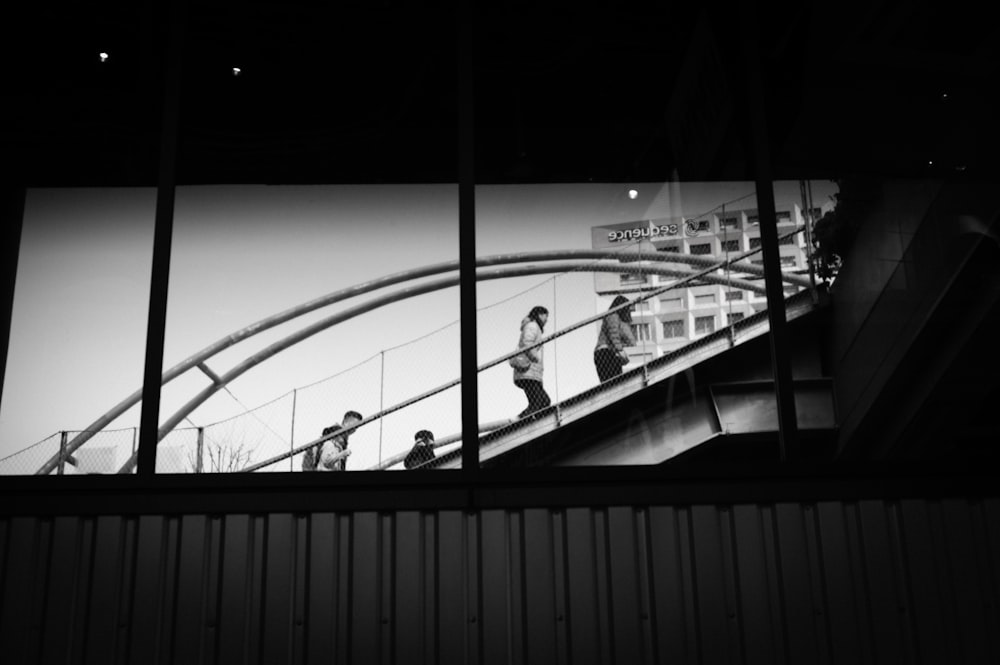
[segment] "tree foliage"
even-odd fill
[[[865,219],[879,202],[882,194],[881,182],[871,177],[847,177],[836,181],[839,191],[834,196],[836,202],[834,208],[817,221],[813,230],[813,238],[817,247],[816,251],[817,273],[822,279],[829,280],[836,276],[844,257],[850,249]]]

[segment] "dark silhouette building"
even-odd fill
[[[158,198],[146,363],[147,387],[161,370],[173,187],[209,183],[458,183],[464,319],[474,320],[475,184],[750,180],[757,183],[766,270],[780,271],[766,190],[774,179],[840,179],[842,214],[823,241],[844,259],[823,307],[800,321],[772,318],[769,338],[706,362],[707,385],[749,383],[768,401],[772,430],[719,437],[693,454],[658,466],[533,467],[531,453],[511,464],[477,466],[474,441],[463,448],[463,470],[404,473],[155,475],[156,397],[145,404],[136,475],[5,477],[0,482],[0,649],[5,663],[68,662],[638,663],[643,662],[997,662],[1000,655],[1000,501],[996,494],[998,282],[998,136],[993,99],[999,56],[990,20],[952,8],[882,2],[680,6],[361,3],[323,7],[304,3],[208,3],[27,4],[7,11],[3,64],[1,368],[5,365],[25,191],[45,187],[157,186]],[[525,448],[550,456],[570,447],[629,441],[637,420],[654,433],[665,418],[663,388],[653,387]],[[817,385],[833,397],[835,426],[810,429],[800,397]],[[475,381],[465,381],[463,430],[476,425]],[[463,336],[464,375],[475,373],[475,330]]]

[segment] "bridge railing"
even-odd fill
[[[758,262],[759,248],[722,256],[666,255],[648,242],[627,245],[612,259],[587,258],[592,252],[577,252],[581,258],[558,265],[542,255],[537,265],[524,266],[522,275],[555,272],[555,276],[538,280],[515,295],[482,308],[477,315],[479,358],[480,422],[515,420],[527,405],[524,393],[512,383],[513,371],[506,362],[517,345],[520,321],[536,304],[548,308],[550,317],[545,327],[543,383],[550,399],[556,403],[585,394],[599,384],[593,353],[601,320],[615,294],[623,294],[630,302],[618,309],[631,310],[630,328],[637,340],[625,350],[629,359],[626,369],[637,368],[682,345],[691,344],[737,319],[766,309],[761,268]],[[365,419],[351,438],[349,469],[393,468],[385,462],[403,455],[412,445],[415,431],[454,432],[460,430],[459,363],[459,327],[457,321],[428,335],[370,357],[349,370],[307,386],[300,387],[268,403],[225,420],[199,426],[197,412],[185,418],[184,426],[173,428],[159,444],[157,471],[179,473],[251,470],[285,471],[301,469],[302,448],[316,441],[325,427],[338,421],[346,409],[360,411]],[[788,294],[809,285],[801,269],[786,273]],[[783,243],[802,234],[801,227],[783,235]],[[738,327],[731,327],[732,343],[738,342]],[[490,268],[480,268],[481,278],[488,281]],[[222,392],[211,399],[226,399]]]

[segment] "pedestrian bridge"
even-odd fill
[[[630,350],[633,361],[620,376],[598,385],[588,356],[581,361],[580,348],[591,349],[598,325],[608,310],[565,324],[558,295],[550,308],[559,327],[539,341],[555,368],[571,366],[592,374],[581,380],[558,376],[552,407],[520,420],[505,417],[485,419],[479,430],[480,460],[483,465],[655,464],[689,454],[693,449],[727,434],[776,431],[773,385],[763,371],[745,375],[752,380],[736,390],[701,381],[698,367],[714,359],[740,356],[739,347],[760,345],[769,330],[765,300],[740,319],[709,331],[688,331],[685,343],[665,353],[638,346]],[[257,421],[280,440],[245,457],[229,452],[226,465],[211,465],[204,438],[213,442],[220,457],[226,454],[227,438],[219,431],[179,427],[197,408],[240,376],[291,347],[338,324],[399,301],[458,285],[457,261],[402,272],[334,292],[254,323],[221,339],[163,373],[163,385],[188,372],[201,372],[211,382],[171,415],[161,419],[159,460],[182,460],[173,467],[158,462],[158,472],[293,471],[302,453],[325,439],[312,437],[296,443],[296,401],[293,393],[291,427],[268,425],[260,412],[246,413],[247,422]],[[630,276],[629,302],[619,308],[642,312],[643,304],[696,287],[712,286],[763,298],[763,267],[750,258],[761,249],[721,257],[663,254],[645,243],[622,250],[566,250],[488,256],[477,259],[477,282],[532,275],[585,276],[603,272]],[[455,377],[390,403],[381,403],[353,429],[380,427],[389,419],[423,411],[422,423],[448,411],[450,423],[435,422],[437,433],[452,431],[436,440],[437,458],[424,465],[428,468],[454,468],[461,464],[460,378]],[[78,433],[62,432],[55,449],[33,472],[41,474],[90,471],[78,462],[93,455],[117,418],[141,401],[141,388]],[[310,313],[349,300],[355,303],[308,325],[254,353],[224,373],[216,373],[207,362],[217,354],[257,334]],[[670,402],[642,411],[643,445],[609,432],[608,437],[579,437],[580,426],[596,432],[594,422],[618,417],[616,410],[666,390]],[[788,321],[802,319],[822,306],[816,288],[802,271],[784,271],[785,305]],[[807,425],[822,429],[834,426],[828,386],[797,387],[797,395],[808,395]],[[502,374],[510,391],[508,359],[515,354],[507,329],[489,360],[478,367],[481,405],[489,396],[483,394],[484,376]],[[409,446],[381,451],[377,462],[352,469],[398,469]],[[135,471],[134,429],[132,450],[118,456],[117,468],[97,471],[130,473]],[[512,328],[528,308],[514,303],[502,316],[505,328]],[[11,462],[25,462],[16,455],[1,461],[0,473],[12,473]],[[480,320],[480,356],[491,325]],[[592,280],[582,297],[595,298]],[[278,432],[291,430],[291,442]],[[177,446],[182,434],[189,442]],[[628,417],[635,426],[636,410]],[[799,227],[786,237],[803,232]],[[571,431],[576,442],[566,440]]]

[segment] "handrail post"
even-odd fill
[[[203,458],[204,454],[204,427],[197,427],[197,440],[196,463],[195,473],[203,473],[204,469],[204,462]]]
[[[63,475],[66,458],[66,453],[68,437],[67,431],[60,431],[60,442],[59,461],[57,475]]]

